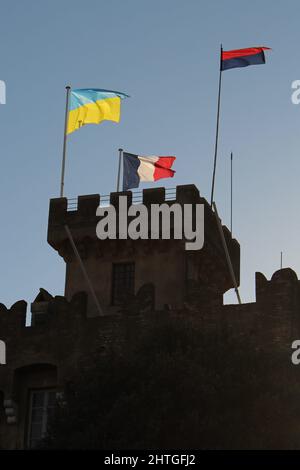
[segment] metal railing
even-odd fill
[[[68,198],[67,201],[67,211],[77,211],[78,207],[78,199],[76,198]]]
[[[143,202],[143,193],[142,189],[137,191],[132,191],[132,204],[138,204]],[[176,199],[176,188],[165,188],[165,201],[177,200]],[[78,209],[78,199],[77,197],[75,198],[68,198],[67,211],[77,211]],[[105,207],[110,205],[110,194],[106,195],[100,195],[100,205],[101,207]]]

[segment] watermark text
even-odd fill
[[[127,200],[127,196],[119,196],[119,206],[117,211],[113,205],[106,207],[99,206],[95,214],[102,218],[98,223],[96,229],[97,236],[100,240],[111,239],[125,239],[129,238],[133,240],[144,239],[185,239],[185,250],[200,250],[204,244],[204,204],[180,204],[176,203],[170,204],[165,203],[159,204],[151,204],[147,206],[143,204],[135,204],[128,207]]]

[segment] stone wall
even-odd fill
[[[292,269],[283,269],[276,272],[269,281],[260,273],[256,273],[256,302],[242,305],[209,306],[193,303],[180,310],[162,311],[125,311],[117,314],[91,318],[87,317],[87,295],[83,292],[75,294],[70,301],[63,297],[53,297],[42,289],[32,306],[32,312],[43,311],[44,320],[31,327],[25,327],[26,303],[22,301],[18,302],[9,309],[0,305],[0,335],[7,345],[7,365],[0,367],[0,448],[24,448],[27,425],[28,390],[34,388],[55,388],[59,393],[74,376],[83,374],[91,361],[103,361],[111,346],[120,348],[133,343],[145,329],[154,324],[159,324],[160,318],[180,318],[184,316],[190,317],[198,328],[213,332],[218,340],[227,341],[234,335],[251,338],[254,348],[271,348],[275,344],[285,350],[289,361],[292,340],[300,338],[299,314],[300,310],[300,282]]]

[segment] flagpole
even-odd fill
[[[214,158],[213,175],[212,179],[211,198],[211,207],[213,203],[214,193],[215,180],[216,168],[217,158],[218,144],[219,124],[220,110],[221,94],[222,72],[222,55],[223,49],[221,43],[220,50],[220,60],[219,81],[218,97],[217,114],[216,132],[215,147]]]
[[[120,190],[120,179],[121,169],[121,165],[122,159],[123,149],[120,148],[119,151],[119,159],[118,166],[117,183],[117,192],[121,191]]]
[[[231,186],[230,193],[231,191],[230,198],[230,219],[231,233],[231,237],[232,235],[232,229],[233,211],[233,154],[231,151]]]
[[[99,302],[97,297],[93,286],[88,275],[84,265],[77,248],[75,244],[74,240],[68,225],[65,225],[64,227],[72,247],[75,255],[79,264],[86,282],[89,288],[93,299],[97,308],[98,312],[100,316],[103,315],[102,309]]]
[[[71,86],[66,86],[66,102],[65,119],[64,132],[63,151],[62,164],[61,175],[60,196],[61,197],[63,197],[64,193],[64,182],[65,170],[66,156],[67,136],[68,115],[69,107],[69,99]]]
[[[215,202],[213,202],[213,207],[215,214],[216,219],[219,232],[223,246],[225,253],[227,263],[230,274],[233,284],[237,298],[239,304],[242,304],[241,298],[239,292],[238,286],[233,267],[226,241],[221,223],[219,217],[217,209]]]

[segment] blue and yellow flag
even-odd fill
[[[84,125],[93,123],[98,124],[105,120],[110,120],[118,123],[120,119],[121,100],[129,96],[125,94],[117,91],[98,89],[75,89],[71,91],[71,96],[67,130],[67,134],[70,134]]]

